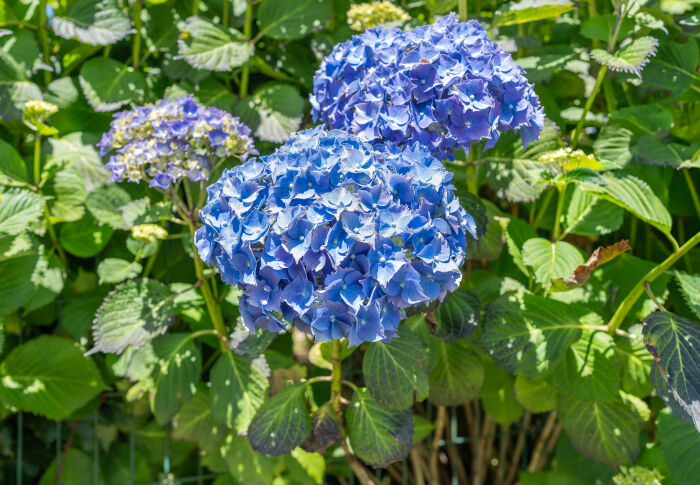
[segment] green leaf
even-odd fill
[[[690,41],[682,43],[671,41],[665,41],[659,46],[658,53],[644,69],[642,87],[668,91],[677,95],[681,94],[692,86],[697,86],[699,77],[696,70],[700,56],[700,52],[697,41]]]
[[[42,218],[44,210],[44,201],[42,197],[36,193],[29,190],[11,189],[0,193],[0,233],[8,235],[14,235],[23,232],[32,223]]]
[[[568,0],[522,0],[508,4],[508,10],[496,15],[493,21],[493,27],[513,25],[537,21],[558,16],[573,10],[573,3]]]
[[[648,63],[649,59],[656,53],[658,42],[654,37],[647,36],[637,38],[630,43],[613,53],[610,53],[602,49],[593,49],[591,55],[598,63],[607,65],[610,70],[632,73],[639,75],[644,66]]]
[[[697,318],[700,318],[700,276],[686,273],[679,271],[674,271],[673,274],[679,285],[681,293],[685,302],[693,312]]]
[[[241,433],[246,432],[257,411],[267,398],[268,383],[264,370],[254,361],[229,351],[218,359],[210,373],[211,387],[211,407],[213,416],[219,421]]]
[[[0,183],[7,181],[15,181],[26,182],[28,181],[26,164],[25,163],[13,146],[3,140],[0,140]]]
[[[624,211],[619,207],[603,199],[598,198],[580,190],[574,190],[569,202],[566,215],[566,229],[564,234],[573,234],[585,236],[591,236],[607,234],[617,230],[622,226]]]
[[[47,91],[45,95],[45,100],[57,106],[60,110],[50,117],[51,125],[57,128],[61,133],[82,132],[100,132],[108,130],[111,117],[108,113],[98,113],[93,110],[83,95],[77,77],[64,77],[52,81],[47,87]]]
[[[93,45],[108,45],[113,44],[125,38],[130,32],[130,23],[128,18],[122,11],[115,0],[79,0],[70,4],[64,16],[55,16],[51,22],[51,26],[57,36],[67,39],[74,38],[83,43]]]
[[[129,229],[136,225],[151,223],[157,223],[164,219],[169,219],[172,215],[172,208],[170,202],[159,202],[152,205],[150,199],[146,198],[140,198],[132,201],[122,206],[118,209],[122,214],[125,228]]]
[[[328,0],[299,0],[292,2],[285,0],[263,0],[257,11],[257,24],[260,31],[259,36],[265,35],[274,39],[296,39],[304,37],[322,28],[331,18],[332,2]]]
[[[556,371],[552,373],[549,379],[550,383],[559,389],[565,394],[581,400],[612,401],[619,398],[618,362],[615,350],[615,343],[609,334],[602,332],[593,332],[585,330],[581,338],[568,348],[564,359]],[[602,326],[602,320],[596,314],[589,324]]]
[[[64,287],[65,271],[58,258],[55,254],[44,252],[39,258],[32,274],[31,281],[34,286],[34,290],[30,298],[24,305],[24,312],[27,313],[53,302]]]
[[[594,152],[597,158],[603,161],[609,161],[618,168],[624,167],[632,158],[631,145],[634,137],[634,133],[628,129],[618,125],[609,125],[604,127],[600,135],[596,139],[594,143]]]
[[[599,185],[586,182],[580,184],[580,188],[586,192],[609,201],[632,213],[637,217],[650,224],[666,234],[670,233],[672,222],[670,214],[662,202],[645,182],[630,174],[622,174],[604,173],[600,175],[607,185]]]
[[[656,367],[662,379],[653,380],[659,394],[671,397],[677,402],[678,406],[670,406],[674,413],[680,408],[685,414],[678,416],[692,423],[700,430],[700,361],[698,357],[698,350],[700,346],[700,324],[671,313],[658,311],[650,315],[645,319],[643,331],[647,348],[654,358]],[[663,384],[667,387],[659,389]]]
[[[480,360],[464,341],[445,343],[437,340],[434,351],[437,363],[429,376],[429,393],[430,399],[434,404],[449,406],[462,404],[476,397],[484,381],[484,369]]]
[[[323,454],[327,448],[334,444],[339,443],[341,439],[341,430],[338,418],[333,410],[329,401],[318,409],[312,416],[313,425],[310,437],[303,443],[302,448],[307,451]]]
[[[483,333],[480,339],[481,345],[498,364],[516,374],[532,379],[544,376],[553,370],[564,357],[569,346],[580,338],[581,332],[579,317],[567,304],[554,300],[532,295],[524,294],[522,304],[507,296],[499,297],[487,307],[484,317]]]
[[[161,336],[153,340],[152,344],[154,352],[158,359],[153,376],[154,392],[151,399],[151,409],[159,424],[163,424],[172,418],[183,403],[192,398],[196,391],[196,386],[200,379],[201,367],[201,355],[190,334],[176,333]]]
[[[446,299],[438,308],[436,313],[437,321],[437,327],[435,328],[434,335],[446,342],[451,342],[468,337],[477,329],[480,320],[481,312],[481,304],[479,299],[475,294],[463,289],[457,289],[454,293],[450,294]]]
[[[612,35],[616,25],[617,17],[611,13],[606,14],[597,15],[586,20],[581,24],[580,34],[584,37],[594,40],[598,40],[608,42]],[[618,38],[623,39],[630,34],[634,27],[634,22],[629,18],[625,18],[621,24]]]
[[[31,278],[39,257],[35,251],[0,261],[0,274],[2,274],[2,278],[0,278],[0,315],[8,314],[16,310],[26,303],[32,295],[35,288]]]
[[[524,408],[515,397],[514,386],[514,378],[509,375],[507,379],[494,391],[482,392],[480,398],[483,408],[493,420],[497,423],[505,426],[509,426],[518,420],[523,414]]]
[[[107,290],[103,288],[99,288],[82,293],[73,296],[67,300],[62,312],[62,324],[63,330],[75,340],[79,341],[84,338],[87,340],[89,336],[88,334],[96,313],[107,294]]]
[[[467,259],[486,259],[490,261],[496,260],[500,257],[504,244],[503,229],[501,224],[498,219],[503,216],[502,212],[491,202],[487,200],[483,200],[482,202],[486,209],[486,213],[488,222],[485,227],[483,235],[478,241],[468,238],[466,251],[467,255]]]
[[[102,161],[95,146],[99,140],[97,136],[85,133],[72,133],[60,138],[52,138],[48,140],[52,151],[46,164],[67,164],[79,173],[83,181],[84,186],[88,193],[105,184],[110,180],[111,172],[103,166]]]
[[[0,399],[5,405],[44,416],[54,420],[63,420],[87,403],[105,388],[97,368],[92,360],[84,356],[80,348],[71,341],[52,336],[43,335],[35,338],[13,349],[0,366]]]
[[[649,370],[652,366],[653,362],[653,357],[648,351],[641,338],[628,340],[626,339],[621,340],[616,343],[616,352],[620,366],[621,386],[622,390],[630,394],[640,397],[647,397],[652,393],[653,389],[650,378]],[[641,326],[634,327],[639,329],[639,333],[641,333]],[[627,331],[637,333],[632,329]]]
[[[524,264],[531,268],[534,273],[535,281],[539,284],[546,290],[550,288],[553,280],[561,278],[567,278],[572,275],[575,269],[584,262],[582,254],[575,246],[563,241],[552,242],[542,238],[534,238],[526,241],[523,246],[522,251],[522,255]]]
[[[83,452],[74,448],[68,448],[64,454],[59,455],[58,462],[55,458],[45,470],[42,475],[38,485],[55,485],[58,471],[57,467],[61,469],[60,483],[63,485],[77,485],[89,483],[93,480],[94,469],[92,460]]]
[[[235,483],[242,483],[248,485],[268,485],[272,484],[275,473],[275,461],[270,457],[253,451],[248,441],[245,437],[237,435],[233,433],[229,433],[226,437],[219,451],[219,455],[223,459],[226,466],[231,474],[236,477]]]
[[[521,375],[515,378],[514,388],[515,396],[518,402],[526,409],[534,413],[540,413],[552,411],[556,406],[558,401],[558,393],[557,389],[553,387],[544,379],[538,379],[530,380]]]
[[[399,328],[399,336],[388,343],[378,342],[370,343],[362,363],[363,376],[368,390],[378,403],[384,406],[399,410],[410,408],[415,400],[421,401],[428,397],[428,377],[426,370],[428,356],[427,351],[419,338],[403,326]]]
[[[59,236],[60,242],[64,249],[77,257],[86,258],[92,257],[98,254],[107,244],[113,232],[112,228],[106,225],[100,225],[98,221],[91,215],[87,214],[77,221],[65,223],[60,227]]]
[[[109,284],[119,283],[129,279],[135,278],[143,269],[141,264],[135,261],[133,262],[117,258],[107,258],[99,262],[97,269],[98,280],[99,284],[111,283]]]
[[[302,383],[287,385],[280,392],[265,402],[260,408],[253,419],[248,429],[248,439],[254,451],[274,456],[281,455],[288,453],[301,444],[310,436],[312,428],[312,420],[305,399],[306,384]]]
[[[299,129],[303,112],[304,102],[297,89],[291,85],[272,81],[257,88],[253,95],[253,100],[260,118],[260,122],[255,135],[262,140],[278,143],[285,142],[291,134]]]
[[[659,415],[657,422],[657,440],[669,469],[671,477],[676,485],[695,485],[700,474],[700,462],[697,458],[697,454],[688,452],[700,449],[700,434],[692,426],[671,414],[664,409]]]
[[[21,120],[22,116],[22,111],[27,101],[34,100],[40,100],[43,96],[40,88],[34,83],[27,81],[4,81],[2,78],[2,68],[0,68],[0,119],[9,123]],[[0,67],[2,67],[1,62],[0,58]]]
[[[254,46],[237,30],[223,27],[201,17],[190,17],[185,21],[178,43],[179,55],[195,68],[212,71],[230,71],[235,67],[245,64],[254,52]]]
[[[120,63],[113,59],[102,57],[95,57],[83,63],[79,77],[80,85],[86,98],[96,112],[113,111],[132,101],[144,95],[146,85],[143,75],[128,65]]]
[[[522,258],[522,247],[526,241],[538,237],[536,232],[525,220],[515,218],[503,219],[499,221],[504,229],[505,238],[508,251],[512,258],[515,265],[526,275],[530,275]]]
[[[139,279],[122,284],[109,294],[97,312],[93,326],[94,338],[94,347],[91,352],[99,351],[114,353],[122,353],[127,346],[131,345],[137,348],[142,346],[158,335],[164,333],[168,326],[172,323],[173,317],[172,311],[173,305],[171,294],[168,289],[157,281],[146,279]]]
[[[120,208],[131,202],[131,197],[126,190],[115,184],[108,184],[96,189],[89,194],[85,202],[85,205],[88,211],[99,223],[108,225],[114,229],[127,229],[124,219],[124,215]]]
[[[640,452],[638,438],[643,423],[638,413],[621,399],[603,402],[584,400],[579,400],[570,396],[562,396],[558,408],[562,425],[571,440],[574,447],[582,455],[615,467],[635,461]]]
[[[59,171],[45,184],[44,195],[52,197],[48,202],[49,210],[53,222],[60,222],[65,221],[70,222],[79,220],[84,215],[85,211],[83,206],[87,193],[83,177],[77,168],[70,167]]]
[[[369,465],[376,467],[385,467],[391,462],[404,459],[408,454],[412,446],[413,426],[413,417],[410,410],[398,411],[380,405],[369,393],[366,388],[356,389],[345,413],[345,418],[347,434],[354,453],[359,458]]]
[[[173,438],[176,440],[185,440],[197,442],[201,449],[208,452],[214,451],[224,437],[225,433],[217,420],[215,420],[210,409],[210,402],[209,391],[205,385],[201,383],[197,386],[197,391],[193,398],[186,402],[175,416],[173,420]]]

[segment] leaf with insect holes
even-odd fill
[[[632,250],[628,240],[622,240],[612,245],[603,247],[598,247],[591,255],[586,263],[578,266],[573,272],[573,276],[566,279],[560,278],[553,280],[553,291],[564,291],[581,286],[587,282],[592,272],[597,268],[613,259],[626,251]]]
[[[650,36],[644,36],[636,39],[629,44],[619,49],[612,54],[602,49],[594,49],[591,53],[592,56],[598,63],[606,65],[613,71],[619,71],[637,74],[639,76],[644,66],[648,63],[650,58],[655,55],[658,45],[658,41],[654,38]]]
[[[672,313],[658,311],[650,315],[645,319],[643,331],[646,346],[655,359],[655,365],[662,379],[657,379],[653,381],[660,395],[668,395],[675,400],[678,406],[670,406],[671,410],[675,412],[682,410],[680,417],[694,424],[700,432],[700,360],[698,356],[700,352],[700,324]]]

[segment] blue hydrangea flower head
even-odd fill
[[[352,346],[368,341],[386,341],[392,338],[407,309],[440,301],[459,286],[467,239],[477,238],[475,220],[466,213],[455,196],[452,176],[435,157],[417,143],[402,148],[392,144],[373,146],[342,130],[325,131],[320,127],[293,134],[288,142],[271,155],[255,158],[227,171],[208,188],[208,202],[199,214],[203,225],[195,234],[195,243],[201,259],[217,268],[223,281],[243,289],[238,306],[244,322],[251,331],[261,328],[279,332],[293,325],[312,334],[318,342],[348,337]]]
[[[133,182],[148,181],[150,186],[166,189],[185,176],[193,181],[207,180],[212,169],[219,162],[228,157],[237,157],[245,161],[249,154],[257,155],[249,128],[227,112],[213,107],[202,106],[189,95],[174,99],[164,99],[153,105],[141,106],[115,114],[114,119],[98,145],[101,156],[112,153],[106,166],[112,171],[111,182],[126,180]]]
[[[485,139],[485,149],[492,147],[503,132],[519,130],[524,145],[536,140],[543,128],[544,113],[532,85],[527,82],[522,68],[494,42],[487,38],[484,28],[474,19],[462,24],[451,14],[430,25],[419,27],[407,32],[397,29],[371,29],[339,45],[323,61],[314,78],[314,89],[310,98],[313,118],[332,128],[344,129],[369,142],[392,142],[409,146],[417,141],[439,159],[452,158],[455,150],[467,150],[474,143]]]

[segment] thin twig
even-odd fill
[[[73,421],[71,425],[70,431],[61,456],[61,460],[56,475],[56,485],[60,485],[66,457],[68,452],[71,447],[73,438],[75,434],[78,425],[78,421]]]
[[[666,308],[663,305],[656,297],[651,289],[649,280],[644,282],[644,287],[647,294],[657,307],[660,311],[667,312]]]
[[[537,441],[534,452],[527,470],[529,472],[537,471],[540,458],[544,451],[547,440],[553,429],[557,419],[557,411],[555,410],[550,412],[544,427]]]
[[[445,406],[438,406],[436,424],[431,451],[430,460],[430,467],[431,485],[439,485],[438,464],[438,454],[444,428],[446,421],[446,415],[447,415]]]
[[[412,467],[413,468],[414,480],[415,485],[425,485],[425,481],[423,473],[422,462],[421,458],[417,449],[416,448],[412,448],[409,455]]]
[[[530,423],[532,415],[531,412],[526,410],[524,413],[522,425],[520,428],[515,447],[510,462],[510,468],[505,483],[507,485],[512,484],[515,479],[520,468],[519,463],[525,443],[526,433]]]
[[[375,485],[375,481],[371,477],[371,475],[367,469],[357,460],[353,457],[347,445],[344,440],[341,440],[341,446],[345,453],[346,459],[350,467],[355,475],[362,485]]]
[[[484,432],[481,434],[487,438],[482,441],[482,449],[481,453],[482,459],[482,468],[483,472],[480,478],[479,485],[484,484],[488,475],[488,465],[490,460],[491,452],[495,438],[496,424],[487,413],[484,423]]]

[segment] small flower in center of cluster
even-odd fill
[[[474,219],[463,210],[454,194],[452,175],[422,147],[371,146],[344,132],[316,129],[299,132],[274,153],[226,171],[208,190],[209,201],[199,215],[204,225],[196,232],[195,241],[201,259],[217,267],[224,282],[239,286],[243,291],[238,307],[244,322],[251,331],[261,328],[279,332],[292,324],[314,335],[318,342],[347,337],[353,346],[368,341],[387,341],[393,337],[406,309],[440,300],[459,286],[467,239],[477,235]]]
[[[126,180],[133,182],[148,181],[150,186],[166,189],[186,175],[192,181],[206,180],[216,164],[226,158],[235,157],[245,160],[249,154],[257,154],[248,127],[226,112],[216,108],[202,106],[190,96],[173,99],[164,99],[153,105],[143,106],[117,113],[108,130],[98,145],[102,156],[114,152],[105,166],[112,171],[112,182]]]

